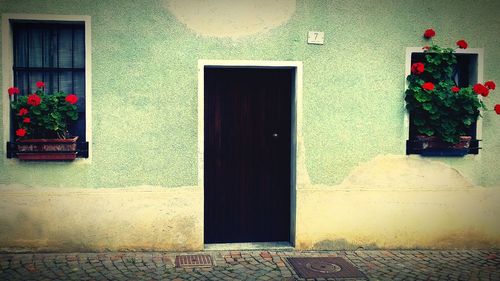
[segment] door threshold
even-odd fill
[[[235,250],[278,250],[293,251],[294,249],[293,245],[289,242],[250,242],[246,243],[224,243],[204,244],[204,250],[209,251],[214,251]]]

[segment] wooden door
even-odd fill
[[[204,179],[205,243],[256,242],[290,241],[290,215],[291,125],[292,89],[294,73],[292,69],[219,68],[207,68],[205,70],[205,110],[204,115],[205,134]]]

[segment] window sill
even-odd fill
[[[478,155],[480,147],[479,146],[479,140],[471,140],[468,148],[439,147],[433,147],[429,148],[424,145],[425,141],[420,140],[416,139],[406,140],[406,154],[409,155],[415,154],[428,157],[462,157],[470,154],[473,155]]]
[[[89,142],[76,142],[76,150],[70,151],[61,151],[39,152],[23,152],[19,156],[20,151],[18,151],[18,142],[7,142],[6,146],[7,156],[8,159],[17,158],[20,160],[48,161],[70,161],[75,158],[70,156],[76,154],[76,158],[89,158]],[[45,154],[45,160],[43,156],[42,159],[31,159],[30,154],[34,155],[37,154]]]

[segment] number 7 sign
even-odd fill
[[[324,44],[324,32],[313,31],[309,31],[308,34],[308,41],[307,39],[308,44],[320,44],[320,45]]]

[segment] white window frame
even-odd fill
[[[484,48],[471,48],[469,49],[459,49],[455,50],[454,54],[470,54],[477,55],[477,82],[480,83],[484,82],[483,78],[484,64]],[[411,60],[412,54],[417,53],[424,53],[423,47],[406,47],[405,76],[404,75],[405,83],[405,91],[408,87],[408,82],[406,78],[411,72]],[[409,114],[406,108],[406,102],[403,100],[405,110],[404,121],[404,133],[403,133],[405,141],[409,139]],[[476,132],[476,139],[482,139],[482,119],[481,117],[477,119]],[[468,154],[465,156],[474,157],[479,157],[481,149],[479,149],[477,154]],[[403,153],[406,154],[406,146],[405,144]],[[483,110],[480,110],[481,115]],[[483,97],[478,97],[481,99]]]
[[[77,158],[77,162],[90,162],[92,157],[92,90],[91,41],[91,17],[86,15],[62,15],[40,14],[2,14],[2,87],[3,123],[4,132],[3,133],[3,145],[11,139],[10,130],[11,123],[9,106],[10,106],[9,96],[7,94],[8,88],[12,86],[14,82],[12,66],[13,66],[13,38],[10,20],[54,21],[83,22],[85,29],[85,106],[86,140],[89,144],[88,149],[88,158]]]

